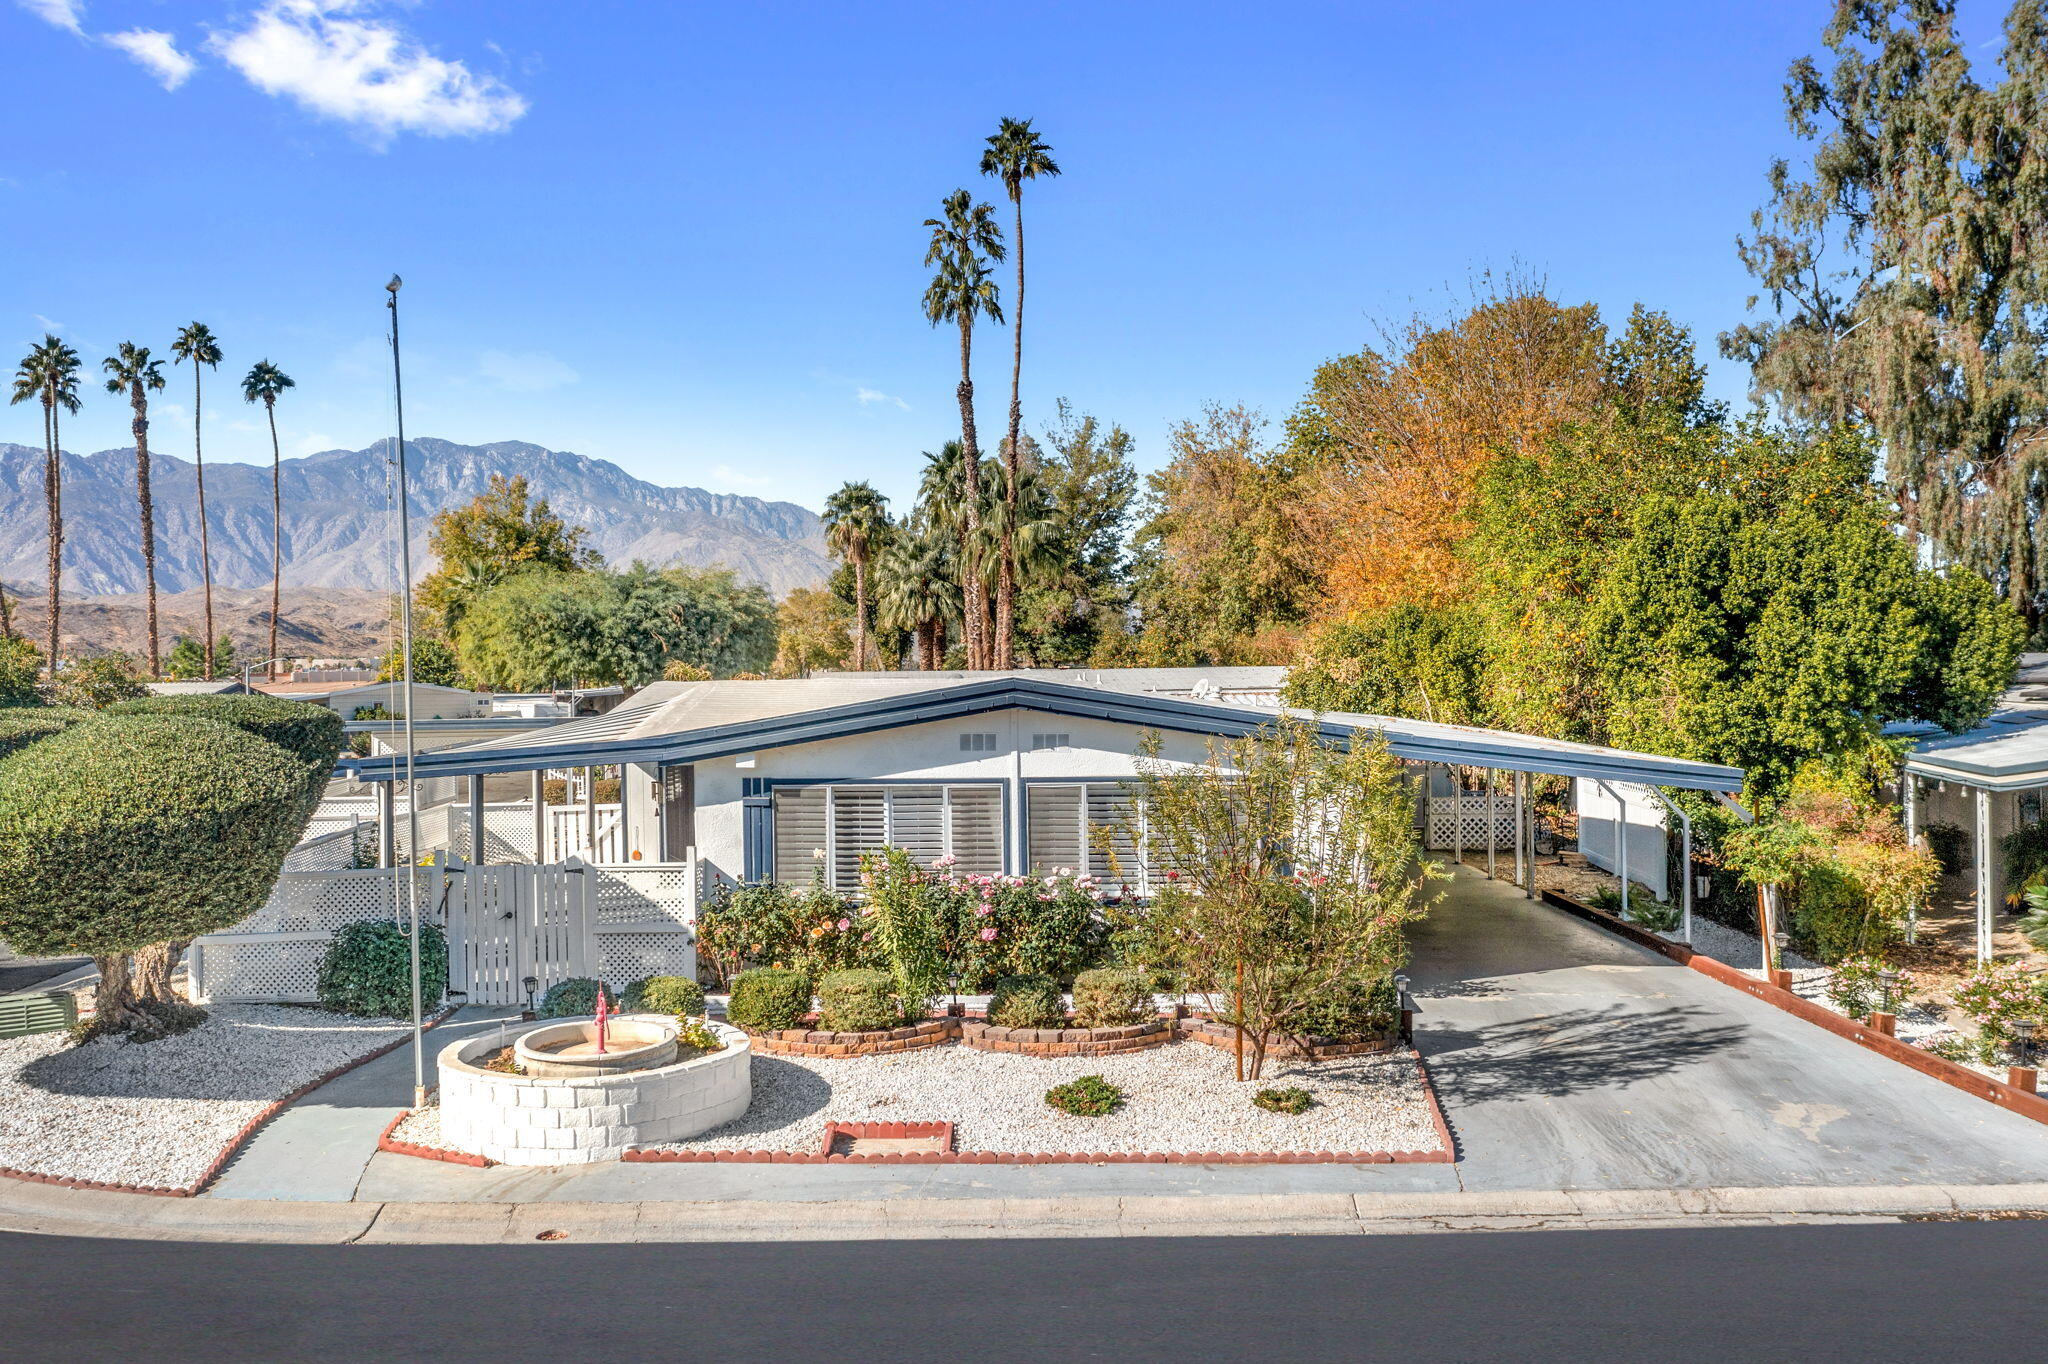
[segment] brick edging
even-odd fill
[[[351,1060],[294,1089],[256,1113],[233,1135],[193,1184],[180,1187],[138,1185],[80,1179],[0,1167],[0,1175],[21,1181],[77,1189],[168,1197],[194,1197],[202,1192],[261,1127],[297,1100],[355,1068],[395,1051],[411,1039],[403,1034],[393,1041]],[[452,1016],[454,1009],[445,1009],[424,1023],[422,1031],[430,1029]]]
[[[1221,1152],[1008,1152],[984,1151],[902,1152],[868,1155],[824,1155],[809,1151],[753,1150],[709,1150],[681,1151],[628,1148],[619,1159],[631,1163],[748,1163],[886,1165],[905,1164],[1333,1164],[1366,1164],[1455,1163],[1455,1145],[1420,1053],[1412,1051],[1436,1133],[1442,1145],[1436,1150],[1351,1152],[1307,1151]]]
[[[798,1028],[763,1031],[744,1029],[758,1053],[773,1055],[792,1055],[819,1058],[846,1058],[901,1053],[945,1044],[958,1038],[961,1020],[941,1017],[891,1029],[862,1032],[835,1032]]]
[[[1670,942],[1602,911],[1550,890],[1542,892],[1543,901],[1660,954],[1681,965],[1939,1081],[2041,1124],[2048,1125],[2048,1099],[1986,1076],[1862,1024],[1684,945]]]
[[[378,1137],[377,1150],[391,1153],[477,1168],[486,1168],[497,1164],[482,1155],[398,1140],[392,1134],[415,1111],[407,1108],[396,1115]]]
[[[971,1049],[1004,1054],[1019,1054],[1040,1057],[1074,1057],[1122,1054],[1153,1048],[1177,1040],[1175,1020],[1162,1016],[1146,1023],[1100,1028],[1086,1028],[1076,1025],[1053,1028],[1013,1028],[972,1019],[962,1020],[957,1032],[960,1043]]]
[[[1305,1051],[1292,1040],[1278,1039],[1268,1048],[1267,1057],[1278,1059],[1303,1059],[1318,1061],[1351,1056],[1383,1054],[1394,1050],[1398,1039],[1391,1035],[1381,1040],[1351,1043],[1322,1043],[1309,1046]],[[1176,1032],[1179,1039],[1227,1050],[1235,1047],[1234,1031],[1228,1026],[1202,1017],[1191,1017],[1178,1021]]]

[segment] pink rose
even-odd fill
[[[985,942],[992,941],[998,936],[997,930],[993,925],[982,929],[979,934],[980,940]]]

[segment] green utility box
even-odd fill
[[[62,991],[34,991],[0,995],[0,1039],[10,1038],[67,1029],[77,1023],[77,1002],[72,994]]]

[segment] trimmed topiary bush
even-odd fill
[[[627,986],[620,994],[620,1006],[625,1012],[670,1014],[680,1016],[702,1016],[705,1012],[705,991],[694,979],[671,975],[648,976]]]
[[[599,980],[587,977],[568,978],[550,987],[543,996],[536,1010],[539,1018],[568,1018],[589,1016],[595,1013]],[[618,992],[607,986],[606,991],[608,1007],[617,1007],[620,998]]]
[[[1125,1098],[1124,1092],[1098,1075],[1087,1075],[1049,1089],[1044,1096],[1047,1104],[1071,1115],[1091,1117],[1107,1115],[1121,1106]]]
[[[1067,1017],[1058,984],[1049,977],[1036,975],[1018,975],[999,978],[993,986],[987,1012],[988,1022],[999,1026],[1014,1028],[1047,1028],[1060,1026]]]
[[[819,982],[820,1025],[823,1030],[854,1032],[894,1028],[904,1023],[904,1013],[895,991],[895,981],[890,973],[878,970],[850,969],[830,972]]]
[[[1098,968],[1080,972],[1075,978],[1073,992],[1074,1012],[1079,1025],[1090,1028],[1123,1027],[1149,1021],[1157,1016],[1146,973],[1126,968]]]
[[[260,695],[202,695],[198,696],[143,697],[110,704],[104,713],[184,719],[217,720],[272,743],[301,760],[309,770],[308,786],[299,811],[293,815],[295,843],[316,808],[344,743],[344,723],[341,716],[324,705]]]
[[[411,1010],[410,937],[389,919],[349,923],[335,933],[320,961],[315,990],[321,1006],[334,1012],[367,1017],[409,1017]],[[445,936],[437,926],[422,923],[420,943],[422,1010],[432,1011],[440,1005],[447,985],[449,960]]]
[[[92,712],[80,709],[29,705],[0,708],[0,759],[18,750],[91,717]]]
[[[1343,979],[1323,988],[1292,1021],[1292,1029],[1298,1036],[1317,1037],[1336,1042],[1368,1041],[1392,1032],[1398,1023],[1398,1001],[1390,974],[1372,977]]]
[[[727,1009],[728,1020],[735,1026],[762,1031],[770,1031],[795,1027],[811,1010],[812,989],[809,977],[800,972],[770,968],[757,968],[740,972],[734,979]]]

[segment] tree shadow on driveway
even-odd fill
[[[1437,1086],[1458,1103],[1529,1097],[1558,1097],[1660,1077],[1699,1063],[1743,1041],[1750,1029],[1712,1011],[1684,1006],[1645,1013],[1619,1007],[1580,1009],[1533,1019],[1525,1018],[1467,1029],[1451,1028],[1422,1030],[1417,1040]]]

